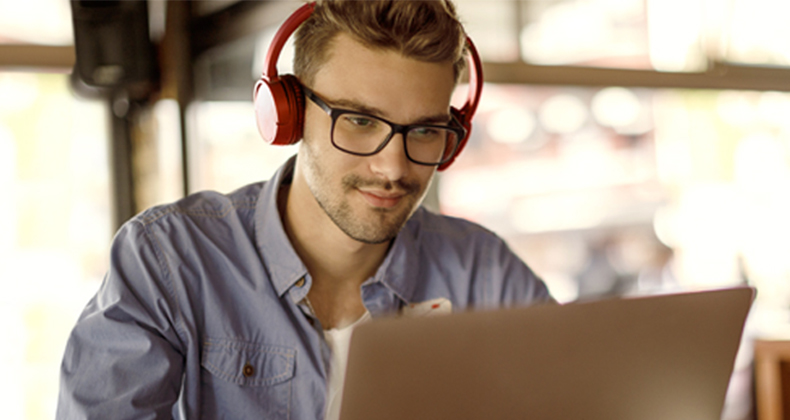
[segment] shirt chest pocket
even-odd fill
[[[221,418],[230,414],[233,419],[259,418],[288,419],[292,393],[292,385],[295,369],[296,349],[292,347],[257,343],[234,339],[208,339],[203,343],[201,363],[203,369],[202,378],[201,403],[202,413],[208,418]]]

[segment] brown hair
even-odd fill
[[[456,14],[454,5],[448,0],[407,1],[401,0],[318,0],[313,14],[298,28],[295,37],[294,73],[303,83],[310,84],[321,65],[327,61],[331,42],[341,32],[348,34],[358,41],[370,47],[397,51],[407,57],[429,62],[452,61],[456,82],[465,65],[465,44],[466,36]]]

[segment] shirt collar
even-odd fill
[[[295,163],[295,155],[278,169],[272,178],[261,190],[256,207],[256,224],[255,235],[261,258],[268,268],[271,281],[278,295],[282,296],[301,279],[309,278],[307,269],[296,253],[284,230],[277,203],[278,192],[281,186],[291,182]],[[363,284],[381,283],[407,304],[412,302],[418,281],[419,268],[417,263],[419,226],[424,209],[419,208],[396,237],[387,255],[374,276]],[[300,301],[309,289],[309,280],[306,288],[294,298]]]
[[[255,237],[262,261],[268,269],[270,279],[277,293],[281,297],[298,281],[307,276],[307,269],[296,253],[290,241],[285,232],[279,212],[277,200],[280,187],[291,182],[295,160],[295,155],[278,169],[270,181],[266,182],[260,193],[256,206],[255,223]]]

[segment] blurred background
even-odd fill
[[[452,168],[438,175],[425,205],[436,211],[477,221],[500,235],[543,279],[560,302],[752,284],[758,291],[722,416],[726,419],[755,419],[752,341],[759,339],[790,339],[790,28],[790,1],[775,0],[456,0],[460,15],[483,58],[486,84],[470,142]],[[104,276],[111,237],[120,224],[141,210],[205,188],[228,192],[245,184],[267,179],[297,149],[267,146],[257,135],[251,101],[253,84],[260,75],[266,49],[280,22],[299,5],[299,1],[132,1],[0,0],[0,321],[0,402],[6,419],[46,419],[54,417],[60,361],[69,331]],[[279,73],[290,73],[292,52],[287,47],[280,58]],[[461,85],[456,100],[463,101],[467,86]]]

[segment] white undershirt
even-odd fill
[[[339,329],[334,329],[324,330],[324,337],[332,353],[330,371],[330,375],[328,385],[327,403],[325,415],[325,420],[339,420],[340,408],[342,397],[343,383],[344,383],[351,336],[352,330],[357,326],[370,320],[372,316],[367,311],[359,319],[350,325]]]

